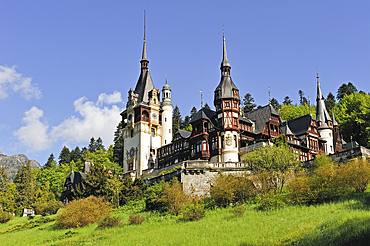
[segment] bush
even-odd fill
[[[181,184],[177,179],[174,179],[164,185],[164,187],[163,198],[161,199],[166,205],[167,208],[170,213],[176,216],[180,215],[184,204],[187,202],[188,198],[182,189],[182,185]]]
[[[123,223],[122,222],[118,217],[114,217],[110,215],[108,215],[98,222],[98,229],[110,228],[111,227],[118,226]]]
[[[91,196],[85,199],[77,200],[73,201],[66,205],[65,209],[63,209],[56,220],[56,224],[64,229],[73,228],[83,227],[94,223],[100,220],[111,213],[111,207],[109,203],[104,201],[103,198],[98,198]]]
[[[213,200],[217,206],[225,207],[232,203],[235,204],[244,202],[244,200],[250,197],[255,196],[255,188],[252,182],[248,178],[246,174],[241,176],[227,175],[220,174],[215,181],[214,185],[211,188],[211,196]]]
[[[370,182],[370,161],[365,159],[359,158],[355,158],[357,159],[353,159],[347,163],[340,166],[339,173],[339,177],[343,178],[343,182],[355,190],[356,193],[362,193],[366,191],[366,189]]]
[[[129,222],[132,224],[140,224],[145,221],[146,217],[145,215],[138,213],[131,213],[129,216]]]
[[[297,177],[290,181],[287,187],[289,192],[289,199],[294,203],[303,203],[314,204],[329,201],[344,195],[350,191],[348,186],[342,177],[337,164],[331,160],[331,158],[324,155],[316,157],[314,162],[312,171],[305,173],[303,172],[298,174]]]
[[[286,204],[285,198],[283,194],[276,194],[274,193],[276,192],[272,191],[266,194],[262,197],[259,205],[259,209],[264,210],[276,209],[277,208],[284,207]]]
[[[188,221],[192,221],[199,220],[205,216],[206,211],[204,207],[204,204],[203,199],[196,197],[192,199],[191,200],[184,208],[183,216],[184,220]]]
[[[34,207],[35,213],[38,215],[43,215],[43,216],[47,215],[56,214],[59,209],[59,208],[63,207],[63,203],[59,201],[51,201],[49,202],[40,204],[36,204]]]
[[[239,206],[237,206],[230,210],[231,213],[238,217],[242,217],[245,213],[247,209],[245,206],[241,205]]]
[[[145,194],[146,209],[150,211],[151,210],[156,210],[162,212],[166,211],[166,205],[164,201],[163,202],[164,188],[165,182],[162,180],[161,182],[153,184],[146,189]]]
[[[3,224],[8,222],[9,221],[13,218],[13,215],[5,211],[0,210],[0,223]]]

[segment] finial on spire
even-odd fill
[[[144,9],[144,30],[143,47],[142,60],[140,61],[142,65],[142,69],[146,69],[148,68],[148,64],[149,62],[147,58],[146,43],[146,12]]]
[[[166,86],[167,84],[167,75],[165,73],[166,79]]]
[[[203,108],[203,98],[202,91],[203,93],[202,89],[200,90],[201,96],[201,108]]]
[[[146,10],[144,10],[144,42],[146,39]]]
[[[224,25],[223,26],[223,59],[221,65],[221,69],[223,73],[223,75],[230,75],[230,63],[228,62],[226,48],[225,38]]]
[[[270,86],[268,86],[269,99],[269,103],[271,106],[271,102],[270,91]]]

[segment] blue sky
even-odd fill
[[[331,91],[335,96],[339,86],[350,81],[360,90],[369,92],[370,65],[370,1],[180,1],[55,1],[7,1],[3,0],[0,9],[0,151],[7,155],[24,154],[43,165],[52,152],[57,158],[64,145],[70,148],[87,146],[90,137],[102,137],[105,146],[112,144],[113,134],[120,119],[119,113],[125,108],[129,89],[134,88],[139,76],[143,39],[143,13],[146,8],[146,31],[149,68],[156,88],[161,89],[167,78],[172,90],[173,105],[178,105],[183,116],[188,114],[193,106],[200,107],[200,90],[203,89],[203,101],[213,107],[213,92],[220,80],[220,65],[222,58],[222,26],[225,26],[226,43],[232,78],[242,96],[250,92],[258,105],[266,105],[268,101],[268,85],[271,89],[271,95],[281,103],[286,95],[290,96],[294,104],[299,101],[298,90],[302,90],[314,102],[316,91],[316,65],[318,69],[324,97]]]

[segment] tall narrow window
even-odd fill
[[[234,135],[234,147],[237,147],[237,137],[238,136]]]
[[[205,140],[203,140],[203,151],[207,151],[207,141]]]
[[[134,136],[134,131],[135,130],[131,129],[131,138],[135,137]]]
[[[153,128],[151,128],[151,136],[154,137],[155,135],[155,129]]]

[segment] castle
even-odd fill
[[[240,161],[241,156],[246,152],[258,147],[270,145],[275,137],[285,134],[288,143],[299,155],[300,161],[308,161],[320,154],[333,154],[344,150],[342,141],[338,131],[338,124],[335,120],[334,115],[330,116],[325,106],[324,99],[317,73],[317,98],[316,119],[310,114],[288,121],[283,121],[270,103],[263,107],[245,114],[241,114],[239,90],[231,78],[231,66],[227,57],[225,35],[223,35],[223,57],[220,68],[221,72],[221,79],[214,91],[214,101],[215,111],[202,107],[191,120],[192,132],[181,130],[172,133],[172,120],[173,106],[171,102],[171,88],[166,82],[161,91],[154,86],[148,67],[149,62],[146,49],[146,40],[144,35],[143,49],[141,62],[141,71],[135,89],[129,89],[126,109],[121,114],[122,118],[124,145],[124,150],[123,166],[124,172],[134,178],[139,177],[150,179],[158,178],[158,174],[164,171],[169,173],[174,167],[182,165],[182,169],[196,166],[205,168],[209,167],[228,168],[235,171],[241,171],[245,166]]]

